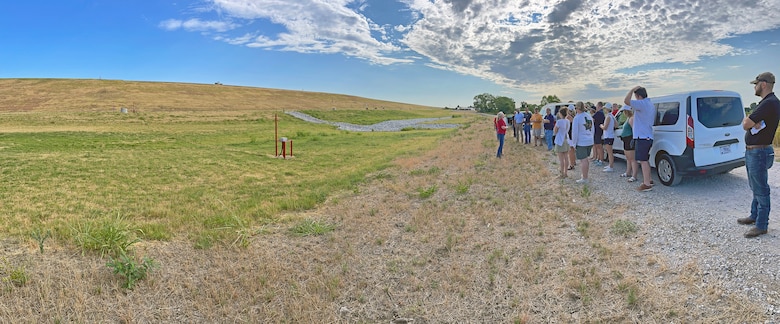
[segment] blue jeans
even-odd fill
[[[774,158],[774,149],[770,146],[765,148],[746,150],[745,156],[746,160],[746,166],[749,184],[753,194],[751,206],[750,218],[755,220],[757,229],[766,230],[768,227],[769,215],[771,207],[770,196],[770,188],[768,184],[768,169],[772,167]]]
[[[552,150],[553,146],[553,130],[551,129],[545,129],[544,131],[547,148],[548,150]]]
[[[523,130],[525,138],[525,141],[523,141],[527,144],[530,143],[531,133],[531,128],[532,128],[530,124],[527,124],[523,125]]]
[[[502,151],[504,142],[505,134],[501,134],[497,133],[497,138],[499,142],[499,146],[497,152],[497,157],[500,158],[502,157]]]

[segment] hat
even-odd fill
[[[775,83],[775,78],[773,74],[769,72],[765,72],[760,74],[754,80],[749,83],[753,84],[757,84],[759,82],[764,81],[770,83]]]
[[[633,108],[629,107],[631,106],[625,105],[621,107],[620,110],[621,111],[626,110],[630,110]]]
[[[612,109],[612,103],[606,103],[605,107],[609,109]]]
[[[569,110],[574,110],[575,108],[576,107],[572,104],[571,103],[568,107]]]

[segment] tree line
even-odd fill
[[[534,111],[549,103],[555,103],[562,102],[557,95],[551,95],[543,96],[539,104],[530,103],[523,101],[518,106],[514,99],[503,96],[495,96],[488,93],[484,93],[475,96],[473,106],[476,111],[480,112],[493,114],[501,111],[509,115],[513,114],[515,109],[525,110],[526,108]]]
[[[539,104],[528,103],[524,101],[520,102],[520,105],[517,105],[514,99],[508,97],[502,96],[497,97],[489,93],[485,93],[474,96],[473,108],[478,112],[493,114],[495,114],[501,111],[508,115],[512,115],[517,107],[523,112],[527,107],[530,110],[534,111],[549,103],[558,103],[562,102],[557,95],[551,95],[543,96]],[[747,107],[745,107],[746,114],[748,115],[757,107],[757,103],[753,102]],[[591,103],[586,101],[585,105],[586,107],[594,105]]]

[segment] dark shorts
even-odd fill
[[[613,145],[614,143],[614,138],[604,138],[603,141],[603,145]]]
[[[591,152],[593,146],[576,146],[575,151],[577,161],[578,160],[582,160],[587,158],[590,156]]]
[[[635,150],[635,148],[633,140],[631,136],[624,136],[626,137],[621,137],[621,139],[623,143],[623,147],[624,151],[631,151]]]
[[[635,139],[636,157],[636,161],[649,161],[649,153],[653,143],[653,139]]]
[[[599,145],[603,143],[602,138],[603,132],[594,132],[594,145]]]

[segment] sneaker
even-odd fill
[[[635,182],[637,179],[636,178],[632,176],[633,177],[631,177],[626,181],[629,182]]]
[[[744,237],[747,238],[753,238],[767,233],[767,231],[766,229],[762,230],[756,227],[754,227],[752,228],[744,234]]]
[[[577,181],[576,179],[576,183],[581,184],[586,184],[588,183],[588,179],[578,179]]]
[[[594,163],[594,165],[598,166],[602,166],[603,164],[604,163],[600,160],[595,160]]]
[[[737,219],[738,224],[746,225],[750,225],[755,224],[756,220],[749,217],[744,217],[746,218],[741,218]]]
[[[637,191],[645,192],[650,191],[654,188],[652,186],[648,186],[643,183],[638,187],[637,186]]]
[[[612,172],[615,170],[611,167],[608,166],[604,168],[603,171],[604,172]]]

